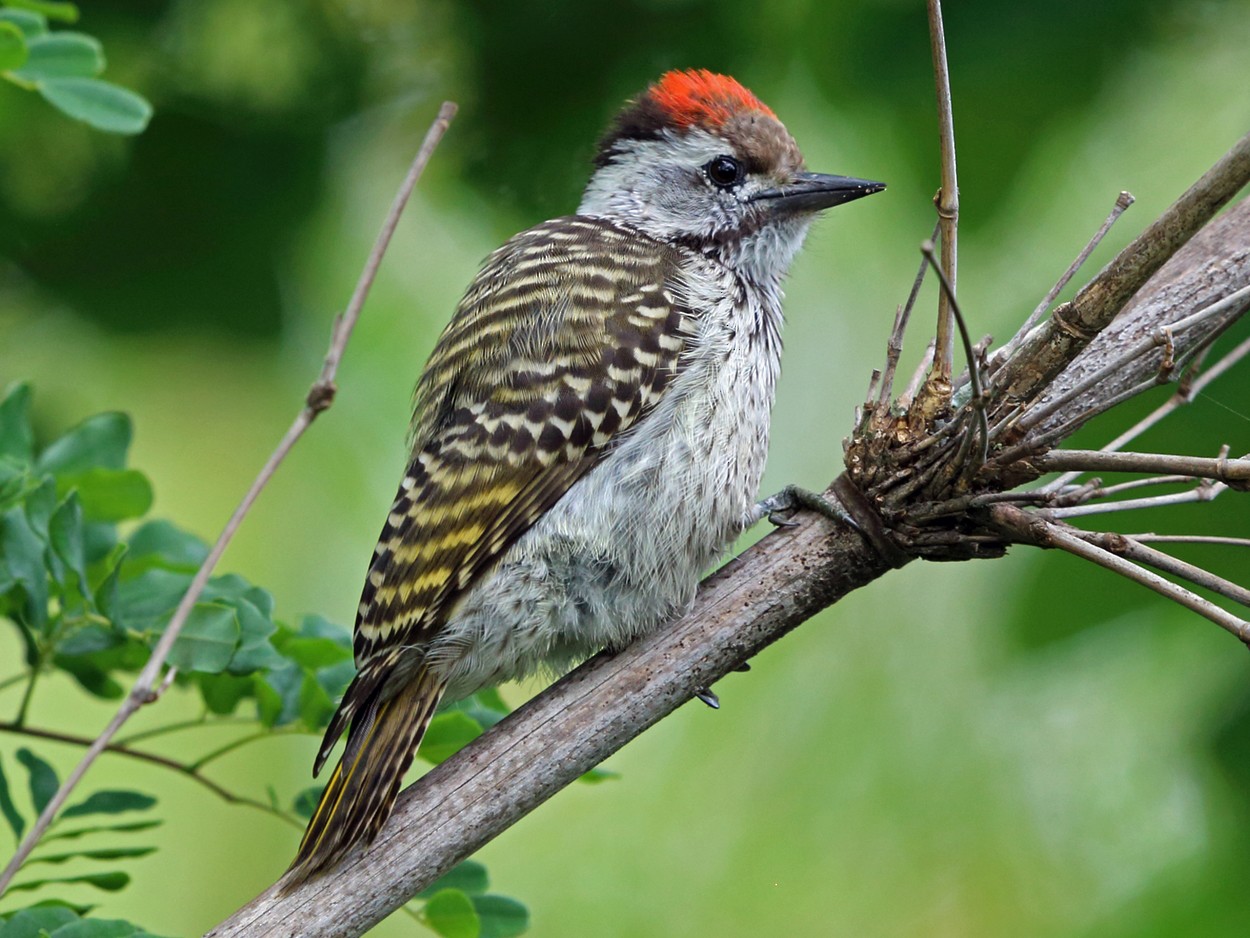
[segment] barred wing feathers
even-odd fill
[[[411,459],[374,554],[359,608],[354,642],[358,672],[329,727],[315,766],[318,772],[347,723],[352,723],[347,750],[308,829],[297,863],[305,874],[332,862],[356,840],[374,835],[387,815],[402,776],[443,688],[429,669],[408,668],[407,680],[423,684],[423,694],[387,685],[400,659],[438,636],[457,600],[634,425],[655,406],[679,369],[691,315],[674,295],[679,250],[594,218],[572,217],[553,220],[517,236],[489,257],[438,342],[417,387]],[[419,714],[421,725],[389,733],[375,725],[385,713]],[[344,795],[346,779],[357,789],[373,774],[361,759],[386,766],[368,794]],[[377,739],[392,739],[385,760],[368,750],[380,748]],[[389,704],[397,696],[416,700],[410,707]],[[352,812],[352,802],[368,807],[368,818]]]

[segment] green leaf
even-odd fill
[[[58,789],[60,784],[57,776],[51,765],[40,758],[28,749],[23,747],[17,750],[16,757],[28,771],[30,792],[36,814],[41,814]]]
[[[84,598],[90,601],[91,593],[87,582],[82,509],[76,494],[72,493],[57,507],[49,522],[49,542],[54,554],[64,566],[66,574],[74,574],[72,579],[67,575],[59,578],[64,586],[73,585]]]
[[[129,550],[128,564],[136,564],[145,569],[150,566],[159,566],[173,571],[190,572],[197,570],[207,556],[210,548],[201,539],[180,529],[168,521],[150,521],[137,528],[128,538]]]
[[[40,629],[47,623],[49,597],[47,576],[44,560],[44,545],[32,528],[26,511],[16,506],[0,516],[0,558],[9,578],[20,584],[25,595],[25,606],[21,611],[25,622],[34,629]]]
[[[81,884],[90,885],[102,890],[113,892],[123,889],[130,882],[130,876],[126,873],[118,871],[103,872],[72,877],[35,880],[9,885],[9,892],[28,891],[50,884]]]
[[[105,59],[102,46],[94,37],[74,32],[58,32],[30,40],[27,44],[28,55],[25,64],[15,72],[16,77],[24,81],[33,82],[62,78],[92,78],[100,74],[105,68]]]
[[[465,712],[451,711],[434,716],[420,746],[419,756],[432,764],[437,765],[459,751],[465,745],[481,734],[483,728]]]
[[[11,456],[0,454],[0,511],[5,511],[12,507],[21,503],[38,484],[35,478],[30,474],[28,465]]]
[[[51,933],[50,938],[157,938],[144,930],[126,920],[83,919],[64,925]]]
[[[145,129],[152,115],[151,105],[142,97],[128,89],[94,78],[56,78],[39,82],[39,91],[47,101],[69,116],[102,131],[131,135],[140,133]]]
[[[498,895],[476,895],[471,897],[471,901],[479,917],[481,924],[479,938],[511,938],[522,934],[529,928],[529,913],[527,907],[515,899]]]
[[[90,521],[111,523],[141,517],[150,509],[153,501],[153,490],[147,477],[137,470],[94,467],[84,472],[61,474],[57,480],[57,491],[61,495],[75,490],[82,504],[85,517]]]
[[[60,906],[51,906],[41,905],[20,910],[0,927],[0,938],[40,938],[51,933],[60,926],[78,920],[78,916],[68,908]]]
[[[20,842],[25,826],[25,820],[17,810],[12,798],[7,779],[4,773],[2,761],[0,761],[0,812],[14,833],[15,842]]]
[[[286,725],[299,718],[299,702],[305,674],[300,668],[292,663],[271,670],[264,674],[257,674],[255,680],[255,693],[258,705],[258,713],[262,723],[268,727]]]
[[[156,847],[148,846],[146,847],[126,847],[78,851],[60,854],[37,856],[31,858],[28,863],[32,865],[39,863],[53,865],[60,864],[72,859],[113,860],[143,857],[156,851]]]
[[[456,889],[444,889],[431,896],[424,908],[424,914],[429,927],[445,938],[477,938],[481,933],[481,925],[478,914],[468,896]]]
[[[351,632],[346,628],[319,615],[312,614],[304,617],[301,621],[297,634],[302,638],[311,638],[330,639],[344,648],[350,653],[353,646]]]
[[[319,669],[314,673],[318,682],[332,700],[340,699],[356,673],[355,663],[350,657],[338,663]]]
[[[49,19],[73,24],[78,21],[79,11],[75,4],[68,2],[57,2],[57,0],[4,0],[5,5],[11,8],[17,8],[33,12]]]
[[[66,809],[60,817],[67,818],[92,814],[115,814],[127,811],[140,811],[149,809],[156,804],[157,799],[151,796],[130,790],[101,790],[94,793],[83,801]]]
[[[281,656],[309,669],[317,669],[352,659],[352,652],[333,639],[325,638],[308,638],[294,637],[282,642],[279,651]]]
[[[316,679],[314,675],[306,674],[301,683],[298,706],[301,720],[310,729],[315,730],[327,725],[335,709],[335,703]]]
[[[18,70],[24,65],[28,58],[28,50],[25,37],[21,29],[13,23],[0,21],[0,72]]]
[[[613,780],[620,778],[620,774],[614,771],[600,768],[594,768],[580,776],[579,781],[590,784],[597,784],[604,781]]]
[[[237,615],[233,609],[223,604],[202,602],[195,605],[173,645],[169,655],[169,662],[183,671],[198,671],[217,673],[226,668],[238,644],[240,631]]]
[[[121,699],[126,689],[92,660],[81,655],[57,654],[53,659],[54,666],[67,673],[86,691],[93,696],[107,700]],[[86,632],[95,630],[91,627],[77,631],[67,644],[80,637]]]
[[[465,860],[458,864],[423,890],[416,894],[416,898],[427,898],[444,889],[456,889],[467,894],[482,894],[489,886],[489,878],[485,865],[473,860]]]
[[[295,814],[304,819],[311,819],[325,786],[321,785],[314,785],[299,792],[293,800],[292,809]]]
[[[19,28],[27,40],[44,35],[48,32],[47,19],[39,13],[12,8],[13,4],[9,4],[10,8],[0,9],[0,22],[11,23]]]
[[[80,473],[98,467],[120,470],[124,468],[127,454],[132,438],[132,425],[128,415],[116,412],[93,415],[72,428],[51,444],[40,454],[37,465],[40,470],[56,474]]]
[[[277,667],[283,663],[283,658],[271,643],[270,638],[277,630],[277,626],[261,608],[246,599],[238,598],[227,603],[235,609],[240,625],[240,638],[238,646],[227,667],[231,673],[237,675],[246,675],[262,669]],[[258,599],[265,591],[254,588],[244,594]]]
[[[209,711],[217,715],[228,715],[233,713],[241,701],[254,694],[254,683],[250,676],[238,676],[227,673],[215,674],[202,674],[196,674],[196,680],[200,687],[201,695]]]
[[[44,842],[56,840],[72,840],[100,832],[121,833],[139,832],[160,826],[164,822],[159,819],[155,819],[121,824],[114,824],[100,825],[49,834],[43,837]]]

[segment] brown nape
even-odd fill
[[[787,181],[804,168],[803,158],[795,141],[780,121],[770,115],[752,111],[738,114],[727,120],[719,132],[733,148],[736,154],[745,160],[749,172],[771,175],[779,181]]]

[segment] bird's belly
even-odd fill
[[[692,600],[700,577],[742,530],[756,497],[766,455],[773,382],[756,373],[752,355],[730,356],[702,375],[686,373],[656,410],[580,481],[504,555],[496,569],[468,593],[429,654],[447,672],[451,697],[464,696],[482,686],[544,670],[557,673],[603,647],[620,647],[680,615]]]

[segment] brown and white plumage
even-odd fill
[[[803,173],[799,150],[773,114],[731,78],[692,71],[667,75],[622,114],[604,141],[579,215],[549,221],[516,236],[488,258],[441,336],[418,383],[410,461],[373,556],[359,608],[354,644],[358,672],[327,731],[315,765],[318,771],[346,727],[349,741],[304,837],[291,876],[296,881],[336,862],[354,843],[372,840],[389,814],[400,783],[440,698],[459,698],[490,683],[562,667],[607,645],[619,646],[681,612],[706,567],[750,521],[767,445],[769,416],[780,357],[780,281],[820,201],[810,179],[838,179],[844,193],[873,184]],[[708,160],[732,159],[743,171],[731,186]]]

